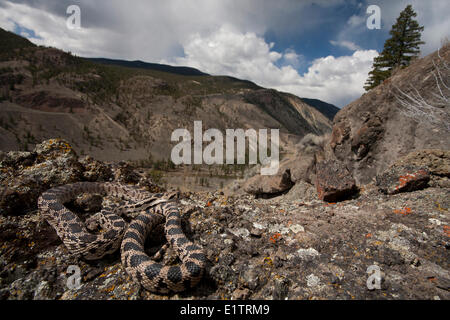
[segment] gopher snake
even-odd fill
[[[53,188],[43,193],[38,200],[39,209],[43,216],[55,230],[69,251],[90,260],[101,258],[107,254],[113,253],[121,246],[121,260],[126,271],[134,281],[139,283],[147,290],[158,293],[179,292],[195,286],[202,277],[206,258],[201,247],[197,246],[187,239],[182,230],[180,214],[176,205],[168,198],[164,198],[162,194],[152,194],[144,190],[131,186],[114,183],[80,182]],[[79,217],[64,206],[65,203],[74,198],[81,193],[106,193],[111,196],[124,198],[129,201],[126,205],[114,208],[105,207],[92,218],[83,223]],[[154,227],[162,222],[165,217],[165,235],[169,244],[173,246],[181,260],[181,264],[173,266],[165,266],[152,260],[144,251],[144,243],[147,236]],[[93,234],[88,231],[84,224],[95,219],[105,232]],[[126,212],[140,212],[126,229],[126,223],[120,216]]]

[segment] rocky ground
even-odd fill
[[[312,185],[296,183],[289,193],[268,199],[258,198],[249,194],[226,195],[222,192],[182,193],[179,202],[186,235],[205,249],[208,262],[204,277],[196,288],[182,293],[165,296],[153,294],[142,289],[127,275],[121,265],[119,252],[97,261],[81,261],[69,253],[48,223],[41,218],[35,207],[35,200],[41,191],[56,184],[68,183],[74,180],[95,181],[119,181],[141,185],[152,190],[157,189],[144,174],[129,168],[123,163],[119,165],[107,164],[88,158],[79,159],[63,141],[53,140],[39,145],[30,153],[0,153],[0,184],[3,188],[0,221],[0,299],[312,299],[450,299],[450,216],[448,210],[450,203],[450,189],[431,176],[425,185],[421,175],[420,190],[409,188],[395,192],[387,192],[374,182],[358,188],[358,193],[346,200],[331,204],[320,200]],[[98,209],[102,200],[97,196],[82,195],[69,206],[83,217]],[[81,288],[69,289],[71,276],[68,269],[73,264],[81,269]],[[147,245],[148,253],[153,253],[163,244],[162,230],[156,230]],[[373,280],[375,275],[368,273],[368,269],[380,270],[381,281],[379,290]],[[175,263],[177,258],[169,248],[164,258],[165,263]],[[431,168],[425,174],[432,174],[436,168]],[[402,186],[410,181],[399,180]],[[26,187],[34,180],[33,188]]]

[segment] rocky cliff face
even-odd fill
[[[417,190],[426,187],[429,183],[443,187],[448,187],[448,168],[439,173],[433,169],[437,164],[441,169],[447,167],[450,137],[450,71],[449,67],[450,55],[450,46],[448,44],[438,51],[422,59],[417,60],[406,69],[398,70],[382,84],[338,112],[334,119],[334,126],[330,137],[305,136],[296,147],[296,153],[282,160],[279,174],[274,177],[254,177],[245,182],[243,190],[249,193],[270,197],[288,192],[289,199],[295,199],[309,193],[315,187],[316,196],[325,201],[334,202],[358,197],[359,187],[375,183],[381,192],[392,194],[402,191]],[[285,175],[291,178],[286,182]]]
[[[424,149],[441,149],[448,150],[450,146],[450,92],[449,88],[450,82],[450,46],[448,44],[438,51],[414,62],[407,69],[399,70],[382,84],[342,109],[335,117],[330,145],[331,149],[331,155],[344,163],[353,174],[359,184],[364,184],[372,181],[375,177],[398,159],[412,151]]]

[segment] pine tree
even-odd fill
[[[408,5],[400,14],[395,23],[390,31],[391,38],[385,41],[383,52],[374,59],[373,69],[369,73],[369,77],[364,87],[367,91],[377,86],[391,75],[393,69],[399,67],[403,68],[409,65],[412,59],[420,54],[419,46],[424,43],[421,39],[421,32],[423,32],[424,28],[423,26],[419,26],[418,22],[413,19],[418,15],[414,11],[411,5]]]

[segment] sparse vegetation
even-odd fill
[[[152,180],[152,182],[158,185],[160,185],[164,183],[163,176],[163,172],[159,170],[155,169],[151,169],[149,172],[149,174]]]

